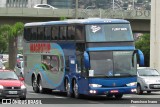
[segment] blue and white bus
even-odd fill
[[[38,93],[38,92],[43,93],[47,91],[48,92],[52,90],[59,90],[63,92],[67,92],[67,96],[71,96],[74,95],[74,97],[78,98],[82,95],[105,95],[109,97],[115,96],[115,98],[122,98],[123,94],[130,94],[136,92],[137,72],[137,58],[139,58],[140,65],[144,65],[144,58],[143,54],[140,50],[136,50],[135,47],[134,40],[129,22],[125,20],[119,19],[110,19],[92,18],[87,19],[72,19],[61,21],[39,22],[29,23],[25,24],[24,33],[24,70],[25,82],[33,86],[33,90]]]

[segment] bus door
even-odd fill
[[[88,80],[87,76],[88,78],[88,73],[86,69],[85,70],[84,61],[83,54],[80,54],[76,56],[76,73],[78,73],[80,75],[78,81],[79,85],[80,83],[79,88],[79,93],[84,94],[86,94],[88,89]]]

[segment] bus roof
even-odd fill
[[[47,26],[52,25],[58,25],[62,24],[60,25],[66,24],[64,25],[71,24],[106,24],[104,23],[108,24],[107,23],[113,24],[111,23],[129,23],[129,21],[121,19],[108,19],[94,18],[89,18],[87,19],[69,19],[61,21],[53,21],[43,22],[39,22],[27,23],[26,22],[25,27],[30,26],[41,26],[45,25],[43,26],[47,25],[45,26],[49,25]]]

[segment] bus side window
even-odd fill
[[[53,28],[52,26],[52,35],[51,39],[54,40],[58,40],[59,34],[59,27],[58,26],[54,26]]]
[[[66,28],[68,27],[64,26],[62,26],[61,25],[60,30],[59,40],[66,40]]]
[[[51,36],[51,27],[45,27],[45,32],[44,39],[46,40],[50,40]]]
[[[73,26],[68,26],[67,33],[67,40],[74,40],[75,36],[75,27]]]
[[[84,40],[84,26],[76,26],[76,40]]]
[[[37,27],[33,27],[32,29],[31,36],[31,40],[37,40]]]
[[[31,28],[25,28],[24,31],[24,38],[26,41],[30,41],[31,33]]]
[[[37,40],[43,40],[44,38],[44,27],[38,27],[38,31]]]

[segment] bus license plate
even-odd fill
[[[12,94],[17,94],[17,91],[9,91],[8,93],[14,95]]]
[[[160,88],[160,85],[154,85],[154,88]]]

